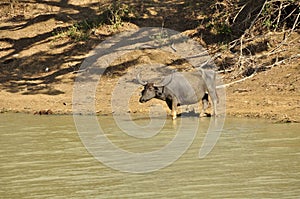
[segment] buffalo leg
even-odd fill
[[[175,120],[177,116],[177,105],[178,103],[176,98],[175,97],[172,101],[172,109],[171,113],[172,115],[172,119]]]
[[[169,109],[172,110],[172,100],[167,98],[166,101],[167,104]]]
[[[216,116],[217,115],[217,111],[218,97],[216,91],[215,90],[211,92],[209,92],[209,93],[213,106],[213,110],[212,115]]]
[[[206,92],[202,99],[202,111],[200,113],[200,117],[204,117],[205,115],[205,113],[208,107],[208,95]]]
[[[206,75],[206,73],[204,73],[202,74],[206,77],[203,79],[209,79],[209,82],[211,82],[211,84],[207,84],[207,86],[208,92],[212,102],[213,106],[213,110],[212,115],[217,115],[217,105],[219,102],[218,96],[216,90],[216,74],[217,73],[213,72],[213,75]]]

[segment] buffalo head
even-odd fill
[[[136,80],[137,78],[138,83],[144,86],[144,88],[142,92],[141,91],[141,96],[139,100],[139,102],[143,103],[148,101],[152,99],[153,98],[163,99],[164,97],[164,87],[171,82],[172,78],[172,75],[165,77],[160,83],[148,82],[141,80],[140,76],[138,73]]]

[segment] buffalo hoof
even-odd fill
[[[171,116],[172,114],[172,118],[174,121],[177,117],[177,112],[172,110]]]
[[[199,117],[210,117],[213,116],[209,113],[201,113],[200,112]]]

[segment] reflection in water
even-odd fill
[[[182,157],[170,166],[154,172],[145,174],[137,174],[123,173],[109,168],[93,158],[84,147],[76,131],[72,116],[37,116],[18,114],[0,114],[0,125],[0,194],[1,198],[64,198],[116,198],[120,197],[133,198],[159,198],[163,197],[200,198],[298,198],[300,194],[300,136],[299,132],[300,124],[273,124],[265,121],[244,119],[226,119],[224,130],[212,151],[204,159],[199,159],[199,149],[203,142],[210,120],[206,118],[200,120],[200,128],[192,145]],[[155,150],[167,144],[175,135],[172,121],[167,120],[166,125],[160,133],[151,138],[139,139],[126,135],[120,131],[110,117],[102,117],[98,119],[106,135],[112,142],[125,150],[136,152]],[[136,122],[147,124],[146,120],[136,119]],[[191,121],[196,118],[184,118]]]

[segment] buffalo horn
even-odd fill
[[[136,77],[137,80],[139,84],[144,85],[144,87],[147,83],[148,82],[144,82],[142,79],[141,81],[140,74],[139,72]]]
[[[167,85],[172,81],[174,73],[171,74],[173,75],[165,76],[167,77],[163,79],[160,83],[156,84],[153,85],[156,87],[163,87]]]

